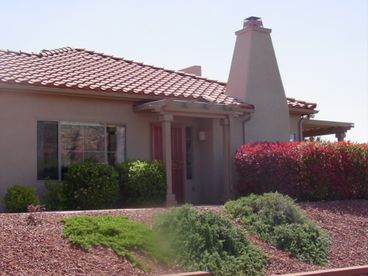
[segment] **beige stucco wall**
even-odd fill
[[[93,123],[93,122],[104,123],[123,124],[127,126],[127,158],[150,159],[150,122],[158,119],[154,114],[138,114],[133,112],[131,103],[120,101],[99,100],[87,98],[58,96],[29,93],[16,93],[12,92],[8,93],[2,91],[0,94],[0,125],[1,129],[0,134],[0,150],[1,154],[0,163],[0,192],[3,194],[7,186],[17,183],[22,183],[31,185],[35,185],[38,189],[42,190],[42,182],[37,180],[37,120],[66,121]]]
[[[127,154],[127,159],[151,159],[150,126],[152,122],[158,122],[159,116],[155,113],[133,112],[133,102],[129,102],[120,100],[96,99],[85,97],[60,96],[45,94],[39,94],[31,92],[10,92],[0,90],[0,197],[5,194],[7,187],[19,183],[35,186],[41,194],[43,190],[43,182],[37,180],[37,120],[69,121],[91,123],[95,122],[102,123],[122,124],[127,126],[126,136]],[[186,117],[174,117],[174,123],[179,123],[184,127],[190,125],[193,129],[194,155],[193,159],[194,165],[193,179],[185,184],[185,191],[186,201],[194,203],[209,202],[218,198],[222,181],[221,172],[216,166],[220,166],[221,138],[212,138],[214,126],[211,119],[198,119]],[[207,138],[205,142],[199,142],[197,133],[201,130],[206,130]],[[183,130],[183,143],[185,138]],[[213,144],[220,144],[218,147]]]

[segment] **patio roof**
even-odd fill
[[[324,135],[337,134],[344,133],[354,127],[354,123],[344,122],[329,121],[319,120],[314,120],[308,119],[303,122],[303,137],[318,136]]]

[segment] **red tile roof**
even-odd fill
[[[316,103],[312,103],[303,101],[297,100],[293,98],[287,98],[287,102],[289,107],[294,108],[298,108],[314,110],[315,109],[317,105]]]
[[[52,50],[44,50],[37,54],[33,53],[6,51],[0,50],[0,82],[7,83],[14,83],[37,86],[82,89],[87,90],[119,93],[136,94],[144,96],[155,96],[159,98],[173,97],[174,98],[240,105],[249,108],[254,108],[254,106],[240,101],[225,94],[226,83],[208,79],[183,72],[170,70],[153,66],[83,49],[78,49],[68,47]],[[313,109],[316,105],[292,99],[287,99],[290,107]]]

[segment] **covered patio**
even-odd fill
[[[338,141],[344,141],[346,134],[347,131],[354,127],[354,123],[344,122],[329,121],[319,120],[307,119],[303,121],[302,126],[302,140],[305,138],[317,136],[330,135],[335,135]]]

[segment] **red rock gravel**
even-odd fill
[[[0,214],[0,275],[133,275],[146,275],[141,271],[132,267],[129,262],[115,255],[111,250],[104,248],[94,248],[86,252],[72,245],[66,240],[61,237],[62,225],[60,219],[65,216],[75,215],[75,213],[52,213],[45,212],[33,215],[25,214]],[[334,268],[368,264],[368,201],[362,200],[360,201],[345,201],[310,203],[301,204],[309,217],[315,220],[318,224],[329,232],[332,244],[328,266],[322,267],[305,264],[267,244],[258,240],[250,235],[250,240],[270,256],[270,263],[267,268],[266,275],[316,270],[326,268]],[[150,224],[154,214],[164,210],[159,208],[157,209],[119,210],[107,211],[92,211],[84,212],[93,215],[102,214],[127,215],[130,219]],[[177,268],[166,268],[155,266],[151,274],[155,275],[163,273],[171,273],[179,270]],[[217,210],[211,206],[210,210]]]
[[[77,247],[72,245],[65,239],[61,238],[62,227],[61,218],[66,216],[75,215],[75,213],[52,213],[45,212],[33,214],[30,218],[30,213],[22,214],[0,214],[0,275],[147,275],[134,267],[126,260],[117,256],[112,250],[100,247],[91,249],[87,252]],[[98,211],[87,212],[88,214],[95,215],[100,214],[125,215],[134,220],[144,222],[150,222],[153,215],[161,210],[159,209],[142,209],[140,210]],[[153,269],[152,274],[156,275],[158,274],[175,271],[175,269],[165,269],[157,266]]]

